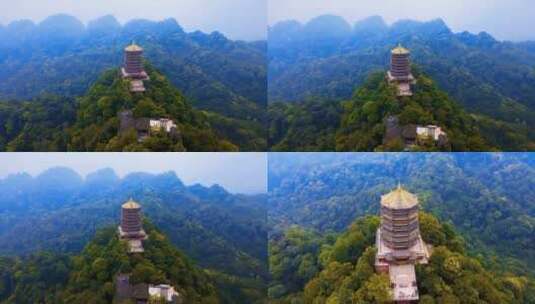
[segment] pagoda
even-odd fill
[[[133,253],[144,252],[142,241],[146,239],[147,235],[143,229],[142,224],[141,210],[141,206],[136,202],[131,199],[122,205],[121,214],[121,222],[118,231],[120,239],[128,241],[129,247],[129,252]]]
[[[150,79],[148,75],[144,69],[143,62],[143,48],[133,42],[125,48],[124,53],[124,63],[121,69],[121,73],[122,77],[126,79],[130,79],[130,92],[144,92],[145,88],[143,82],[144,80],[148,80]]]
[[[394,302],[395,303],[410,303],[418,301],[419,297],[415,272],[415,264],[427,264],[429,257],[429,251],[420,234],[418,214],[419,210],[419,205],[418,198],[413,194],[407,191],[399,184],[396,189],[381,197],[381,204],[380,211],[381,223],[376,235],[376,241],[377,253],[375,263],[376,272],[389,274]]]
[[[410,59],[410,51],[399,44],[397,47],[391,50],[391,67],[387,74],[387,78],[388,82],[397,86],[398,90],[398,96],[412,96],[411,85],[415,83],[415,79],[411,72]]]

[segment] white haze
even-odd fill
[[[305,22],[319,15],[326,14],[332,14],[342,16],[352,24],[356,21],[372,15],[380,15],[389,23],[402,19],[412,19],[424,21],[437,18],[441,18],[456,32],[467,30],[474,33],[486,31],[501,40],[535,40],[535,20],[534,16],[535,10],[535,1],[527,0],[387,0],[269,0],[269,8],[268,21],[271,26],[279,21],[293,19]]]
[[[188,185],[199,183],[206,186],[217,184],[234,193],[265,193],[267,188],[267,153],[0,153],[0,179],[12,174],[25,172],[35,176],[52,167],[67,167],[77,171],[80,175],[84,176],[99,169],[111,168],[121,177],[133,172],[144,172],[156,174],[170,171],[174,171],[183,182]]]
[[[5,24],[15,20],[28,19],[39,22],[51,15],[61,13],[72,15],[86,23],[91,20],[109,14],[113,15],[122,23],[135,18],[143,18],[153,20],[160,20],[173,17],[188,31],[200,30],[206,32],[219,31],[233,39],[250,40],[265,39],[267,22],[267,0],[18,0],[14,1],[0,0],[0,23]]]

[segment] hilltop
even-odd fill
[[[535,139],[530,131],[535,123],[535,90],[534,64],[535,54],[530,42],[518,43],[497,40],[487,33],[472,34],[467,32],[453,33],[442,19],[423,22],[411,20],[401,20],[388,26],[379,15],[359,21],[352,25],[339,16],[320,16],[304,24],[294,21],[282,22],[271,27],[268,33],[269,55],[269,81],[268,94],[270,103],[297,103],[299,107],[309,101],[336,102],[350,99],[358,88],[364,84],[369,75],[379,70],[385,70],[388,64],[390,50],[400,43],[410,50],[413,62],[444,91],[461,105],[467,113],[473,115],[483,135],[490,140],[491,145],[507,151],[532,150]],[[270,110],[284,106],[277,104],[269,106]]]
[[[391,301],[390,288],[390,278],[384,274],[377,274],[374,268],[376,249],[374,245],[376,232],[379,224],[379,218],[375,216],[366,216],[355,220],[346,230],[336,235],[319,235],[315,232],[298,227],[291,228],[282,235],[270,242],[270,265],[274,279],[269,290],[270,297],[274,303],[293,303],[298,300],[307,303],[348,303],[352,302],[365,303],[387,303]],[[462,238],[448,224],[444,224],[428,213],[420,213],[420,224],[422,237],[427,244],[432,245],[432,254],[428,265],[417,265],[416,273],[420,303],[521,303],[531,303],[535,298],[535,280],[527,277],[496,273],[488,270],[476,259],[466,254]]]
[[[535,225],[535,210],[530,198],[535,195],[531,186],[535,180],[534,160],[529,154],[501,153],[360,153],[358,158],[352,153],[324,153],[320,155],[304,153],[293,156],[275,153],[269,156],[269,225],[274,233],[284,231],[294,225],[324,233],[344,231],[355,219],[366,215],[378,213],[380,197],[400,182],[420,199],[422,210],[431,213],[444,223],[450,223],[466,241],[467,252],[481,259],[486,267],[502,272],[509,272],[533,276],[535,248],[531,241]]]
[[[56,131],[62,131],[75,120],[71,112],[76,111],[77,98],[85,95],[107,70],[115,68],[123,62],[123,48],[134,40],[144,48],[146,57],[184,96],[194,108],[206,112],[206,118],[218,133],[218,137],[224,137],[242,150],[264,150],[266,145],[264,128],[266,100],[266,41],[248,42],[231,40],[218,32],[208,34],[198,31],[187,34],[174,18],[156,22],[143,19],[132,20],[121,26],[113,16],[106,16],[92,21],[86,26],[70,15],[54,15],[37,24],[29,20],[15,21],[0,29],[0,117],[9,122],[0,126],[0,146],[3,150],[12,139],[18,136],[21,128],[31,129],[33,145],[21,147],[20,150],[65,151],[66,141],[63,135],[53,136],[53,144],[40,141],[41,129],[52,128]]]
[[[117,68],[108,70],[95,82],[85,95],[75,100],[53,96],[44,96],[29,102],[10,102],[0,103],[0,117],[5,118],[4,128],[0,127],[0,148],[11,151],[217,151],[256,150],[264,145],[259,128],[249,122],[231,118],[216,113],[198,110],[192,106],[190,101],[150,64],[146,62],[146,68],[151,80],[144,83],[148,90],[142,94],[130,92],[130,82],[122,78]],[[132,119],[171,119],[177,128],[176,135],[163,132],[156,132],[144,140],[140,140],[138,129],[121,131],[121,113],[127,110],[132,111]],[[142,128],[142,132],[149,132],[148,124]],[[140,126],[133,123],[130,128],[136,129]]]
[[[440,90],[432,79],[415,68],[416,83],[413,87],[415,95],[408,97],[398,97],[394,86],[387,83],[384,72],[373,73],[354,93],[348,101],[311,100],[301,103],[284,104],[278,103],[270,106],[270,144],[273,150],[287,151],[291,150],[332,151],[402,151],[406,150],[419,151],[487,151],[495,148],[488,143],[493,141],[484,137],[481,133],[476,119],[470,115],[444,92]],[[446,139],[439,141],[418,138],[415,127],[429,125],[439,126],[446,135]],[[411,144],[406,143],[407,138],[411,138]],[[389,133],[400,133],[390,137]],[[388,122],[395,120],[395,126]]]
[[[34,98],[45,92],[65,96],[77,96],[84,93],[102,72],[121,63],[123,47],[134,40],[145,48],[147,59],[170,78],[171,82],[193,100],[203,105],[203,109],[215,109],[222,103],[229,105],[253,103],[259,105],[265,104],[265,80],[266,76],[265,59],[265,42],[254,42],[234,41],[227,38],[219,32],[205,33],[198,31],[186,33],[176,20],[171,18],[160,21],[141,19],[130,20],[122,26],[111,14],[89,22],[87,26],[74,17],[67,15],[53,15],[37,24],[29,20],[15,21],[0,29],[0,77],[3,81],[0,85],[0,99],[13,99],[22,100]]]
[[[388,128],[387,120],[392,117],[397,118],[397,129],[412,125],[426,126],[431,125],[440,126],[447,136],[446,142],[438,143],[431,140],[418,141],[409,149],[416,150],[469,151],[486,151],[490,150],[478,130],[475,120],[471,117],[457,104],[449,98],[447,94],[439,90],[431,79],[425,75],[415,71],[416,84],[414,86],[414,95],[409,97],[396,97],[396,88],[386,81],[383,73],[373,74],[354,95],[351,100],[343,104],[343,112],[341,120],[341,125],[336,135],[336,150],[343,151],[403,150],[407,146],[403,142],[403,134],[398,138],[387,138]]]
[[[232,194],[220,186],[185,185],[173,172],[161,174],[133,173],[121,178],[111,169],[103,169],[90,174],[84,179],[68,168],[52,168],[35,177],[25,174],[14,175],[0,180],[0,189],[5,194],[0,199],[0,243],[4,244],[0,250],[0,255],[10,259],[20,259],[46,251],[62,256],[79,255],[100,229],[112,225],[117,226],[121,204],[131,197],[142,204],[144,215],[181,251],[206,271],[220,293],[224,303],[235,303],[230,299],[240,299],[241,303],[253,303],[265,298],[265,283],[268,277],[267,264],[267,244],[265,196]]]
[[[118,298],[116,277],[120,274],[130,274],[130,284],[168,284],[174,287],[179,293],[183,301],[190,303],[220,303],[217,291],[207,274],[197,267],[181,252],[172,246],[167,238],[146,219],[143,225],[149,237],[144,242],[145,253],[139,254],[128,254],[128,245],[118,238],[116,227],[111,227],[100,230],[79,255],[68,257],[43,253],[33,255],[2,270],[4,279],[11,279],[14,284],[0,294],[0,300],[4,299],[3,303],[32,303],[45,301],[49,303],[79,303],[104,302],[109,303],[116,302]]]

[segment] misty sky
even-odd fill
[[[121,23],[136,18],[144,18],[154,20],[161,20],[173,16],[187,31],[200,30],[206,32],[219,31],[231,38],[249,40],[265,39],[267,23],[267,0],[18,0],[12,1],[0,0],[0,23],[6,24],[14,20],[25,19],[31,19],[38,22],[51,15],[61,13],[65,13],[75,16],[86,23],[91,20],[104,15],[113,14]]]
[[[171,171],[175,171],[178,177],[187,185],[198,183],[208,186],[218,183],[232,193],[262,193],[266,191],[267,185],[267,153],[0,153],[0,179],[14,173],[26,172],[34,176],[51,167],[62,166],[72,168],[83,176],[102,168],[113,168],[120,177],[132,172],[138,172],[159,173]]]
[[[270,25],[282,20],[293,19],[305,22],[314,17],[324,14],[335,14],[343,17],[352,24],[356,21],[372,15],[378,15],[383,16],[388,24],[400,19],[428,20],[441,17],[455,32],[466,30],[476,33],[487,31],[500,40],[535,40],[535,1],[529,0],[424,0],[294,0],[269,0],[269,8],[268,21]]]

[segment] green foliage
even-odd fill
[[[323,233],[344,231],[355,218],[368,214],[377,214],[381,195],[390,192],[399,182],[418,196],[423,209],[434,214],[444,223],[441,229],[432,221],[421,221],[434,243],[447,246],[453,251],[461,252],[461,244],[466,243],[468,253],[476,256],[487,268],[502,272],[510,272],[522,275],[534,275],[535,248],[533,242],[535,210],[532,203],[535,193],[532,185],[535,179],[533,160],[530,154],[492,153],[395,153],[360,153],[357,158],[353,153],[324,153],[320,155],[303,153],[290,155],[281,154],[269,156],[270,221],[274,231],[283,232],[293,224]],[[462,234],[464,240],[448,238],[453,232],[453,227]]]
[[[146,20],[131,20],[123,26],[111,15],[93,21],[86,27],[74,17],[64,16],[72,20],[67,24],[50,16],[48,23],[35,25],[29,21],[22,34],[17,32],[17,26],[0,31],[0,77],[4,80],[0,84],[0,99],[28,99],[36,97],[42,92],[48,92],[59,95],[72,97],[83,95],[103,71],[121,64],[123,56],[123,48],[133,40],[143,46],[145,57],[152,62],[189,98],[194,101],[197,107],[235,118],[252,121],[258,121],[259,110],[264,108],[266,100],[266,42],[255,42],[233,41],[217,32],[206,34],[199,31],[187,34],[173,18],[158,22]]]
[[[356,88],[364,83],[371,72],[387,69],[391,49],[399,43],[411,50],[411,60],[416,64],[469,113],[476,116],[480,132],[489,145],[505,151],[533,151],[535,138],[531,130],[535,124],[535,76],[534,72],[535,49],[522,44],[496,40],[487,33],[473,34],[467,32],[455,33],[440,19],[424,22],[403,20],[388,26],[381,17],[375,16],[356,23],[351,31],[335,39],[329,34],[338,27],[334,24],[324,24],[318,29],[310,31],[313,20],[304,25],[296,21],[283,21],[270,28],[268,33],[269,55],[269,81],[268,94],[270,102],[298,102],[312,98],[340,101],[350,99]],[[413,120],[416,114],[424,114],[415,105],[406,115]],[[371,136],[362,142],[370,141],[375,137]],[[377,118],[372,115],[366,118],[373,120]]]
[[[73,100],[68,98],[63,98],[47,95],[41,97],[28,102],[0,102],[0,151],[64,151],[67,149],[68,137],[64,131],[66,127],[73,123],[75,119],[75,105]]]
[[[336,149],[340,151],[369,151],[391,149],[397,147],[392,145],[386,147],[382,145],[385,134],[385,121],[388,116],[398,116],[400,126],[411,125],[438,125],[447,133],[449,144],[443,147],[439,147],[432,144],[428,145],[420,144],[413,149],[422,150],[487,151],[489,148],[479,133],[475,121],[444,93],[438,89],[430,78],[415,71],[417,83],[414,87],[414,96],[397,98],[394,86],[389,85],[381,72],[372,75],[354,95],[352,99],[344,104],[344,111],[341,121],[341,125],[336,137]]]
[[[144,227],[149,237],[144,243],[145,252],[141,254],[128,254],[126,243],[118,239],[116,229],[112,227],[98,232],[93,241],[89,243],[80,255],[73,257],[73,266],[69,280],[60,298],[67,303],[89,303],[112,302],[115,292],[114,285],[116,275],[120,273],[131,273],[130,280],[132,284],[142,283],[153,284],[172,284],[184,297],[187,303],[219,303],[215,288],[207,275],[188,260],[186,256],[172,246],[165,236],[150,223],[145,220]]]
[[[531,146],[526,126],[521,124],[503,123],[482,115],[470,115],[443,92],[439,90],[431,79],[415,70],[418,80],[412,97],[397,97],[395,89],[386,82],[383,72],[372,73],[369,77],[354,94],[351,100],[342,102],[321,100],[317,98],[297,103],[273,103],[268,106],[269,128],[269,143],[271,151],[401,151],[406,149],[401,139],[394,139],[384,142],[386,128],[385,121],[388,116],[398,116],[400,126],[413,125],[427,125],[432,124],[440,126],[448,135],[448,142],[440,145],[430,140],[420,140],[411,149],[417,151],[487,151],[492,149],[511,150],[526,150]]]
[[[204,112],[193,109],[184,96],[168,82],[166,78],[148,64],[146,68],[151,76],[151,81],[146,83],[147,91],[143,95],[129,92],[129,82],[122,79],[117,70],[109,70],[99,79],[88,92],[76,102],[69,99],[50,96],[45,96],[29,102],[0,102],[0,117],[3,123],[0,127],[0,150],[15,151],[229,151],[245,150],[254,151],[264,150],[266,145],[263,128],[259,122],[252,122],[245,119],[233,118],[210,112]],[[119,111],[131,109],[135,117],[160,118],[172,118],[178,126],[179,136],[155,131],[148,139],[140,143],[134,129],[119,134]]]
[[[194,264],[182,253],[171,245],[167,238],[149,222],[145,220],[144,227],[150,237],[144,243],[145,252],[141,254],[127,254],[128,244],[118,239],[116,229],[112,227],[99,230],[93,239],[80,254],[71,256],[46,253],[40,253],[18,260],[0,260],[0,274],[3,279],[0,291],[0,303],[113,303],[115,296],[115,279],[118,273],[130,273],[130,283],[172,284],[179,292],[187,303],[220,303],[217,291],[208,275]]]
[[[237,148],[220,140],[212,131],[204,115],[191,107],[181,93],[170,84],[165,77],[154,70],[151,66],[147,65],[147,71],[151,78],[150,82],[146,82],[146,92],[142,94],[133,93],[129,92],[129,82],[121,78],[117,70],[110,70],[103,75],[90,90],[87,95],[80,99],[77,120],[71,129],[72,139],[69,146],[69,150],[80,151],[180,151],[186,150],[201,151],[233,150]],[[146,141],[140,142],[129,133],[123,134],[118,134],[119,124],[118,113],[132,108],[135,117],[157,118],[162,117],[174,119],[182,138],[175,138],[163,132],[156,134]]]
[[[284,235],[271,240],[269,246],[269,264],[271,275],[273,280],[268,292],[272,298],[279,298],[285,294],[294,292],[303,288],[304,284],[314,277],[319,270],[319,262],[317,258],[323,241],[318,235],[298,227],[294,227],[285,231]]]
[[[198,185],[186,187],[173,173],[154,175],[143,173],[131,174],[120,180],[110,169],[90,174],[85,182],[72,171],[56,169],[38,176],[34,179],[17,176],[0,181],[0,187],[5,194],[0,199],[0,255],[22,256],[43,250],[52,250],[63,253],[78,254],[92,238],[96,229],[117,223],[121,204],[131,196],[142,204],[144,213],[167,235],[172,243],[200,266],[206,269],[221,293],[225,303],[235,303],[231,300],[239,297],[244,304],[265,299],[268,274],[267,265],[267,241],[265,197],[261,195],[233,195],[218,186],[208,188]],[[12,187],[20,190],[13,192]],[[102,266],[99,261],[95,266]]]
[[[24,258],[10,259],[0,258],[0,303],[58,303],[57,293],[62,290],[63,286],[67,283],[70,269],[72,265],[70,258],[66,255],[62,255],[45,252],[41,252]]]
[[[431,214],[420,212],[420,228],[425,242],[433,246],[431,259],[428,265],[417,265],[417,279],[421,302],[428,303],[464,303],[531,303],[533,299],[534,278],[492,272],[484,268],[479,261],[464,254],[464,246],[461,239],[447,224],[442,224]],[[270,294],[275,303],[326,303],[390,303],[392,299],[389,275],[376,274],[374,267],[376,251],[374,247],[374,234],[378,226],[378,218],[369,216],[355,220],[349,229],[337,237],[334,246],[324,243],[320,253],[312,257],[320,260],[327,250],[329,259],[320,265],[321,270],[302,287],[302,292],[297,289]],[[296,251],[291,246],[274,253],[280,257],[296,255]],[[333,254],[333,248],[347,248],[346,243],[359,250],[342,250],[344,254]],[[290,279],[292,272],[288,270],[287,277],[273,276],[280,281]],[[303,231],[301,228],[292,228],[290,231]],[[363,233],[372,235],[367,238],[362,238]],[[291,232],[284,234],[291,237]],[[322,240],[317,235],[315,240]]]
[[[335,143],[335,132],[339,126],[342,110],[339,103],[332,101],[325,101],[312,100],[302,103],[274,103],[269,105],[268,110],[268,116],[270,121],[268,133],[269,139],[269,146],[272,151],[333,151]]]
[[[181,93],[161,74],[147,64],[146,68],[152,79],[144,84],[148,90],[142,94],[130,93],[129,82],[121,78],[117,69],[108,70],[94,84],[87,93],[76,102],[71,99],[45,95],[35,100],[24,102],[0,102],[0,150],[17,151],[231,151],[243,150],[256,151],[265,149],[266,143],[262,119],[231,118],[220,114],[195,110]],[[155,132],[147,141],[139,142],[133,130],[118,135],[119,125],[118,112],[128,109],[132,110],[135,117],[158,118],[172,118],[178,126],[179,136]]]
[[[304,295],[305,303],[312,303],[314,298],[321,297],[327,299],[333,291],[334,286],[342,285],[348,287],[360,284],[373,273],[374,250],[366,248],[375,240],[375,232],[378,226],[378,217],[370,217],[356,220],[346,232],[338,237],[328,234],[322,237],[310,230],[306,230],[297,226],[286,230],[281,237],[271,237],[270,246],[270,271],[272,275],[272,281],[269,291],[270,298],[279,299],[289,299],[295,296],[294,294],[304,288]],[[350,279],[344,280],[344,277],[353,272],[353,263],[356,263],[355,272]],[[365,256],[357,262],[360,256]]]

